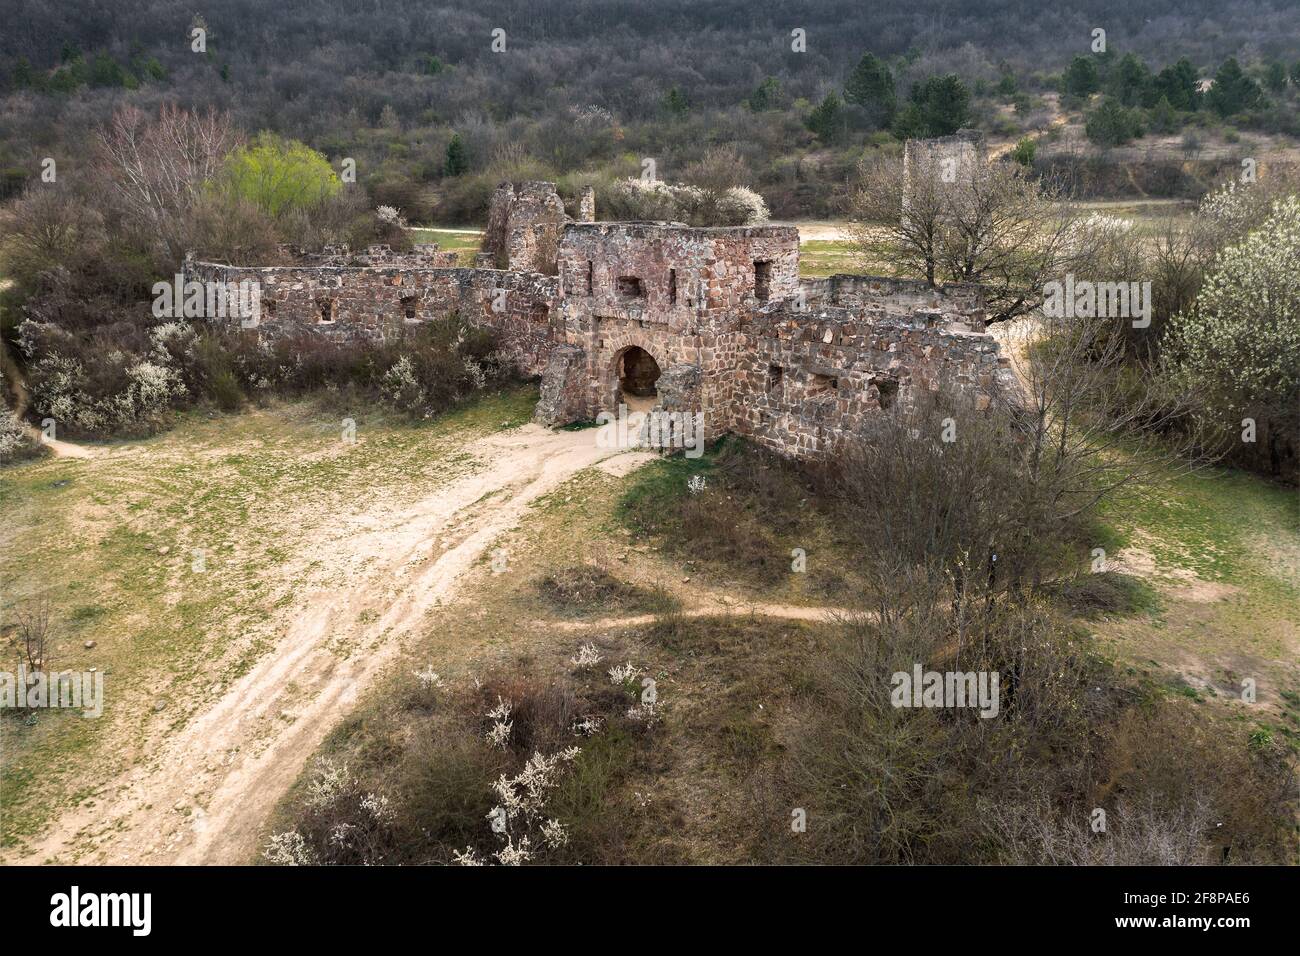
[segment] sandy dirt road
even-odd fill
[[[485,466],[395,514],[386,512],[370,521],[350,515],[352,529],[323,556],[340,567],[365,567],[342,588],[308,594],[286,613],[277,645],[210,706],[169,737],[149,758],[102,789],[95,801],[66,812],[10,862],[63,862],[138,864],[236,864],[253,860],[266,819],[332,727],[346,716],[366,687],[397,655],[406,637],[419,631],[427,610],[455,599],[458,584],[472,565],[490,553],[494,541],[523,517],[531,504],[583,469],[615,456],[647,453],[597,447],[593,431],[555,432],[529,425],[475,441],[467,447]]]

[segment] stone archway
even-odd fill
[[[616,384],[615,388],[614,405],[625,404],[633,411],[648,411],[658,404],[657,382],[661,374],[661,367],[651,353],[639,346],[631,345],[619,351],[614,359],[613,371]]]

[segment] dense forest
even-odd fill
[[[865,53],[879,59],[901,103],[929,96],[937,82],[956,76],[961,84],[953,120],[1011,137],[1044,127],[1041,92],[1065,90],[1074,57],[1091,54],[1094,30],[1105,29],[1111,61],[1133,53],[1152,77],[1186,57],[1194,77],[1211,78],[1231,56],[1268,96],[1251,103],[1254,127],[1291,133],[1295,110],[1276,108],[1294,94],[1300,9],[1285,0],[1206,2],[1087,0],[1047,7],[1014,0],[884,2],[868,8],[841,0],[811,3],[588,0],[489,0],[471,5],[388,0],[342,5],[316,0],[274,7],[243,0],[213,0],[199,8],[170,0],[127,2],[5,0],[0,48],[0,197],[17,193],[46,156],[57,156],[63,170],[76,169],[94,129],[125,99],[152,113],[164,102],[226,110],[246,131],[271,130],[305,141],[333,159],[356,158],[359,178],[376,201],[398,206],[412,219],[474,220],[482,215],[486,184],[501,175],[558,177],[586,171],[612,178],[638,171],[641,156],[654,156],[664,177],[678,178],[714,144],[741,144],[743,178],[761,190],[776,216],[827,215],[840,211],[842,184],[865,146],[944,129],[894,126],[860,96],[855,103],[851,80]],[[1184,124],[1167,111],[1129,116],[1124,107],[1161,108],[1159,96],[1147,104],[1115,102],[1091,122],[1102,145],[1122,143],[1146,127],[1176,129]],[[197,51],[193,29],[205,31]]]

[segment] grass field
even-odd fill
[[[1103,518],[1115,537],[1105,545],[1110,559],[1154,588],[1157,600],[1147,614],[1095,623],[1094,631],[1115,656],[1137,671],[1201,699],[1217,698],[1234,708],[1235,717],[1270,733],[1281,734],[1300,750],[1300,496],[1295,489],[1282,487],[1237,470],[1212,469],[1175,478],[1166,484],[1108,506]],[[1242,681],[1249,679],[1258,685],[1256,705],[1241,702]]]
[[[6,657],[13,660],[13,611],[34,598],[49,600],[55,643],[47,668],[103,672],[109,705],[97,721],[67,710],[45,710],[30,718],[8,713],[0,721],[5,767],[0,779],[0,845],[36,830],[65,804],[85,799],[99,783],[150,753],[153,742],[219,698],[222,689],[246,672],[270,648],[278,614],[312,588],[331,587],[318,556],[331,545],[324,529],[360,507],[398,507],[476,466],[463,447],[468,439],[530,420],[536,389],[523,386],[482,400],[426,424],[413,425],[370,408],[337,408],[315,401],[276,404],[234,415],[187,414],[169,431],[152,439],[92,446],[90,459],[49,458],[0,470],[0,622]],[[342,441],[343,418],[355,420],[356,441]]]
[[[412,238],[417,242],[437,242],[441,251],[452,251],[458,254],[458,264],[465,267],[473,266],[475,254],[479,251],[482,234],[481,230],[473,229],[428,227],[430,228],[411,228]]]

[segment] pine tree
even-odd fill
[[[760,112],[778,107],[785,94],[780,83],[774,76],[767,76],[751,94],[748,100],[749,109],[754,112]]]
[[[446,148],[444,167],[444,175],[450,177],[459,176],[468,171],[468,159],[464,144],[459,134],[453,134]]]
[[[857,104],[870,111],[874,124],[885,127],[892,121],[897,105],[894,79],[887,65],[870,53],[865,53],[845,83],[844,99],[848,102]]]
[[[1096,63],[1089,57],[1078,55],[1073,58],[1062,77],[1062,90],[1067,94],[1078,97],[1085,97],[1100,90],[1100,81]]]
[[[685,97],[675,85],[668,92],[664,98],[664,107],[671,114],[675,116],[684,116],[689,110],[689,105]]]
[[[832,142],[841,135],[846,125],[845,111],[842,102],[837,94],[832,90],[811,113],[806,122],[806,127],[825,143]]]
[[[1199,81],[1196,69],[1187,58],[1183,56],[1175,65],[1166,67],[1160,71],[1154,82],[1155,90],[1169,101],[1170,106],[1176,110],[1187,112],[1193,111],[1198,108],[1200,98]]]
[[[1220,67],[1215,76],[1213,84],[1206,95],[1207,101],[1211,108],[1221,116],[1225,117],[1257,108],[1263,101],[1263,93],[1257,83],[1243,72],[1236,59],[1229,57]]]
[[[1091,142],[1104,147],[1109,147],[1121,145],[1142,134],[1143,130],[1135,111],[1127,109],[1117,100],[1107,97],[1097,109],[1088,114],[1085,124],[1085,133]]]
[[[919,110],[923,135],[929,137],[950,136],[969,122],[970,91],[954,73],[943,76],[931,76],[924,83],[914,86],[910,97]]]

